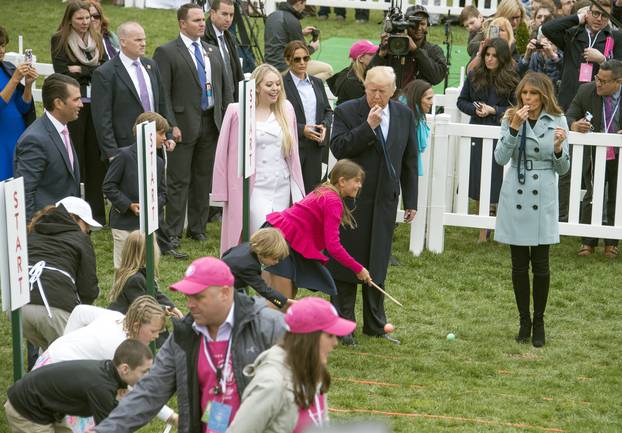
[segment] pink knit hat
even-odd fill
[[[212,286],[233,286],[234,282],[234,277],[226,263],[219,259],[212,257],[203,257],[192,262],[187,269],[184,278],[178,282],[170,286],[172,290],[180,292],[187,295],[195,295]]]
[[[368,40],[360,40],[353,44],[349,52],[349,56],[352,60],[356,60],[360,56],[366,54],[376,54],[379,47]]]
[[[321,331],[339,336],[344,336],[352,333],[356,327],[356,323],[345,319],[340,318],[332,304],[325,300],[317,297],[307,297],[298,301],[289,308],[285,316],[285,321],[288,326],[291,333],[298,334],[306,334]]]

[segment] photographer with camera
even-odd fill
[[[528,71],[541,72],[548,76],[552,80],[556,95],[558,91],[558,82],[561,78],[563,59],[563,52],[559,51],[558,48],[539,32],[537,37],[530,40],[527,45],[525,53],[520,59],[518,63],[518,72],[521,77]]]
[[[272,13],[266,18],[264,32],[265,62],[277,68],[279,72],[284,73],[289,68],[285,61],[284,52],[285,47],[289,42],[297,40],[305,42],[305,36],[312,35],[312,41],[307,46],[310,54],[313,54],[319,47],[319,30],[312,26],[302,28],[300,21],[303,17],[302,13],[306,5],[306,0],[287,0],[277,5],[277,10]],[[329,64],[315,60],[311,60],[308,65],[308,73],[323,80],[327,79],[333,75],[333,69]]]
[[[447,62],[441,47],[427,42],[426,37],[429,24],[429,15],[425,7],[418,5],[409,7],[403,15],[399,8],[392,8],[385,20],[384,32],[381,36],[380,50],[372,60],[369,67],[380,66],[392,66],[397,76],[397,88],[401,89],[414,79],[422,79],[434,85],[442,82],[448,72]]]

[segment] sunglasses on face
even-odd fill
[[[91,19],[99,20],[101,17],[101,15],[99,14],[92,14],[90,15]]]
[[[603,18],[605,17],[603,13],[599,11],[593,10],[592,11],[591,9],[590,14],[596,19],[603,17]]]
[[[300,63],[304,61],[305,63],[309,62],[310,58],[310,56],[306,56],[302,57],[293,57],[292,59],[293,63]]]

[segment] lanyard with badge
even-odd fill
[[[229,368],[231,352],[231,337],[227,343],[227,349],[223,366],[217,366],[217,363],[211,352],[207,338],[203,335],[203,341],[204,345],[203,349],[210,368],[216,373],[216,385],[213,390],[215,401],[208,401],[205,411],[201,419],[201,421],[207,424],[209,431],[213,431],[219,433],[224,433],[229,425],[232,409],[231,405],[223,403],[226,395],[227,378],[229,374]],[[222,395],[220,403],[215,400]]]
[[[314,414],[310,407],[308,410],[308,413],[309,417],[313,423],[316,427],[323,427],[324,423],[324,420],[322,414],[323,412],[320,406],[320,401],[318,395],[319,394],[316,394],[314,400],[315,401],[316,413]]]
[[[591,82],[592,80],[593,64],[586,61],[581,63],[580,67],[579,76],[579,82]],[[593,48],[601,31],[598,31],[592,40],[590,32],[586,28],[586,32],[588,36],[588,48]]]

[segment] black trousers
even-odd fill
[[[171,236],[181,237],[186,214],[186,206],[188,213],[188,222],[187,233],[195,235],[204,234],[209,214],[209,196],[212,186],[212,178],[218,135],[218,130],[214,122],[213,110],[208,110],[201,116],[201,127],[199,137],[193,142],[180,142],[168,157],[167,178],[167,197],[166,220],[168,232]]]
[[[299,149],[299,154],[303,179],[305,190],[307,194],[320,184],[322,179],[322,159],[323,149],[315,145],[307,146]]]
[[[85,184],[85,199],[89,204],[93,213],[93,217],[101,224],[105,224],[106,220],[106,214],[102,189],[102,185],[106,172],[106,167],[102,159],[93,123],[90,103],[84,103],[76,120],[68,123],[68,127],[73,145],[79,160],[81,182]]]
[[[369,18],[369,10],[363,9],[355,9],[355,19],[359,19],[368,20]],[[330,16],[330,7],[322,6],[317,14],[320,16]],[[346,17],[346,8],[335,7],[334,10],[335,14],[339,16]]]
[[[607,160],[605,171],[606,192],[607,198],[606,203],[606,218],[603,222],[604,225],[613,226],[615,222],[615,212],[617,185],[618,165],[618,156],[613,160]],[[591,170],[590,177],[587,181],[587,189],[582,204],[580,223],[591,224],[591,218],[593,195],[593,170]],[[598,243],[598,239],[594,238],[582,237],[582,244],[595,247]],[[618,246],[618,240],[616,239],[604,239],[604,244]]]
[[[363,333],[372,336],[384,335],[384,326],[387,321],[384,306],[384,295],[375,288],[362,284],[363,308]],[[357,284],[335,280],[335,284],[337,288],[337,295],[330,298],[341,317],[349,320],[356,321],[355,314],[355,306],[357,294]],[[384,290],[384,285],[380,285]]]

